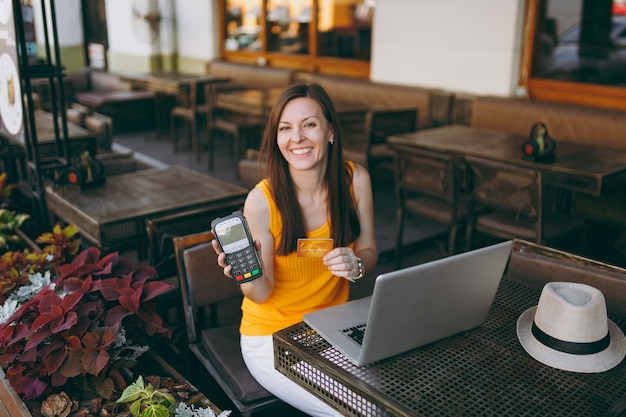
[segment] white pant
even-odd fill
[[[273,344],[272,336],[249,336],[241,335],[241,349],[245,363],[252,375],[264,388],[283,401],[309,415],[317,417],[320,416],[342,416],[336,410],[298,385],[275,369],[274,365]]]

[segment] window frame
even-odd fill
[[[367,61],[334,57],[317,56],[318,49],[317,28],[317,12],[312,13],[309,29],[309,53],[305,55],[266,51],[265,29],[260,32],[264,50],[258,52],[248,51],[229,51],[224,48],[226,32],[225,24],[226,8],[226,0],[218,0],[218,7],[219,53],[221,59],[227,61],[254,64],[261,64],[277,67],[294,69],[307,72],[340,75],[358,78],[369,78],[371,65],[371,61]],[[266,26],[266,10],[267,4],[266,0],[262,0],[263,11],[260,17],[260,24],[264,29]],[[319,10],[319,0],[312,0],[312,11]]]
[[[545,0],[528,0],[526,5],[525,18],[525,24],[519,84],[527,88],[529,98],[535,100],[577,104],[626,111],[626,88],[621,87],[553,80],[542,78],[535,78],[531,76],[532,62],[537,24],[541,11],[545,6]]]

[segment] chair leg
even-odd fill
[[[215,136],[215,131],[207,127],[206,138],[206,144],[208,155],[208,168],[209,172],[212,172],[214,168],[214,159],[215,141],[214,134]]]
[[[237,130],[233,132],[233,154],[236,162],[240,159],[241,149],[241,133],[239,129],[237,129]]]
[[[189,123],[189,128],[191,132],[192,149],[195,155],[197,163],[201,161],[201,152],[199,142],[198,128],[197,123],[197,119],[194,117],[188,121]]]
[[[473,245],[473,219],[470,218],[469,213],[468,215],[468,219],[466,227],[466,235],[465,250],[467,251],[471,250],[471,249]]]
[[[405,217],[404,208],[404,199],[401,200],[398,205],[396,218],[397,216],[396,227],[396,234],[397,238],[396,240],[395,263],[395,269],[399,269],[401,264],[402,256],[403,229],[404,225],[404,215]]]
[[[178,145],[178,138],[176,128],[176,119],[173,115],[170,119],[170,135],[173,145],[173,150],[176,154],[179,150]]]
[[[457,225],[452,225],[450,228],[448,246],[448,255],[452,255],[456,252],[456,248],[455,246],[458,227]]]

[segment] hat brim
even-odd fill
[[[607,371],[618,365],[622,361],[626,355],[626,339],[621,329],[612,321],[608,319],[608,327],[610,338],[610,345],[602,351],[594,354],[582,355],[572,354],[561,352],[546,346],[537,340],[532,333],[531,328],[534,319],[537,306],[535,306],[522,313],[517,322],[517,333],[518,339],[526,352],[532,357],[538,361],[549,366],[559,369],[573,372],[586,373],[595,373]]]

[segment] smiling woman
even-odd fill
[[[303,314],[348,301],[351,282],[372,271],[377,266],[378,252],[374,232],[373,200],[369,174],[363,166],[343,159],[341,133],[335,107],[325,90],[318,84],[293,84],[280,94],[271,109],[261,145],[261,158],[267,161],[265,178],[250,191],[244,206],[244,213],[262,260],[264,270],[263,277],[240,285],[244,295],[240,328],[243,359],[253,377],[267,390],[287,403],[311,415],[334,416],[337,412],[289,380],[274,368],[272,333],[303,320]],[[226,265],[225,256],[215,242],[214,249],[219,254],[218,261],[226,276],[231,276],[231,267]],[[323,249],[323,254],[309,249],[311,242]],[[304,248],[302,239],[308,239]]]

